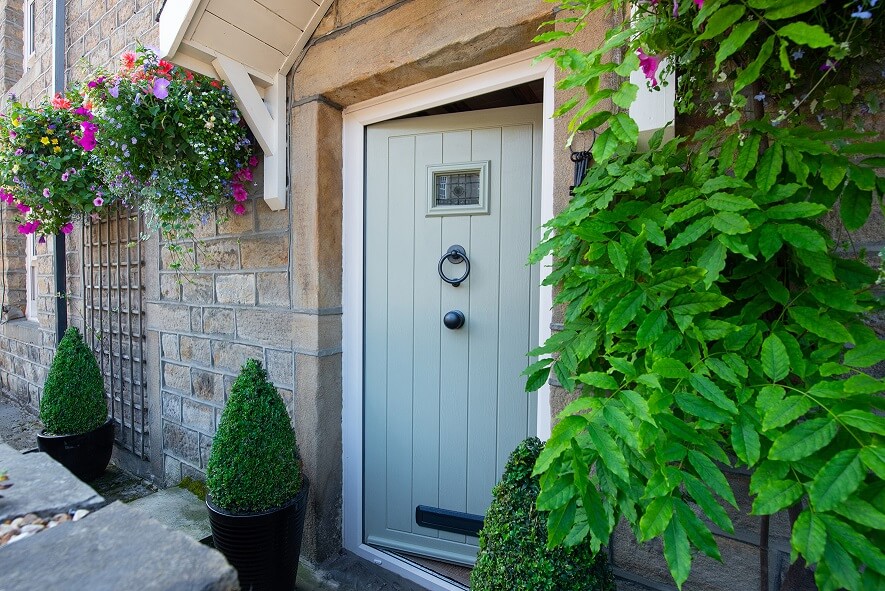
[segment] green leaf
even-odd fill
[[[801,460],[827,445],[835,436],[838,430],[835,420],[831,418],[817,418],[802,423],[782,434],[774,440],[769,455],[770,459],[789,461]]]
[[[842,344],[855,342],[850,333],[838,322],[830,318],[820,315],[816,309],[807,307],[790,307],[789,314],[792,319],[804,329],[822,338],[832,342]]]
[[[830,281],[836,281],[832,260],[828,252],[813,252],[801,249],[796,249],[796,255],[800,262],[814,274]]]
[[[876,339],[872,341],[862,344],[846,352],[844,358],[844,363],[852,367],[859,368],[869,367],[885,360],[885,340]]]
[[[651,370],[665,378],[688,378],[690,375],[688,368],[680,361],[670,358],[662,358],[655,361]]]
[[[756,59],[745,68],[739,72],[733,87],[733,92],[738,94],[738,92],[758,79],[762,68],[772,55],[775,36],[769,36],[760,49]]]
[[[852,376],[846,380],[844,390],[845,394],[872,394],[885,392],[885,382],[876,379],[866,374],[858,374]]]
[[[769,20],[775,20],[789,18],[805,13],[822,4],[826,0],[783,0],[765,12],[764,17]]]
[[[712,534],[706,524],[698,518],[688,505],[680,499],[674,499],[675,514],[680,523],[685,530],[691,542],[699,549],[713,559],[721,561],[721,556],[718,547]]]
[[[609,120],[609,128],[618,140],[622,142],[635,145],[638,139],[639,131],[638,125],[627,113],[619,113]]]
[[[752,506],[752,514],[757,515],[768,515],[773,514],[792,505],[801,498],[804,491],[802,485],[796,481],[778,480],[770,483],[763,489],[762,489],[754,500]]]
[[[856,230],[864,226],[870,215],[872,204],[872,193],[869,191],[863,191],[851,184],[847,184],[843,191],[839,206],[840,216],[844,224],[846,229],[851,231]]]
[[[612,97],[612,102],[621,108],[628,109],[632,103],[636,100],[637,93],[639,88],[638,86],[627,81],[623,83],[616,93]]]
[[[636,450],[639,447],[633,423],[623,411],[613,404],[607,404],[602,412],[607,424],[628,445]]]
[[[690,463],[695,469],[700,479],[710,487],[715,493],[728,502],[736,509],[738,506],[730,486],[724,475],[709,457],[695,450],[688,451],[688,458]]]
[[[608,470],[625,482],[629,482],[629,476],[627,468],[627,462],[623,454],[612,437],[603,429],[594,423],[590,423],[588,427],[588,433],[593,444],[603,463]]]
[[[687,579],[690,572],[692,559],[688,537],[684,528],[678,519],[672,519],[666,529],[663,537],[664,555],[667,562],[670,573],[680,590]]]
[[[712,381],[708,378],[698,373],[692,373],[689,377],[689,382],[695,390],[705,398],[720,408],[732,414],[737,414],[737,408],[733,401],[727,397],[723,391]]]
[[[698,396],[684,392],[677,392],[674,397],[679,408],[689,414],[709,422],[723,425],[731,421],[731,415],[707,400]]]
[[[707,206],[714,210],[721,211],[737,212],[744,211],[751,209],[758,209],[758,206],[751,199],[723,192],[719,192],[711,196],[707,199]]]
[[[550,487],[542,489],[535,503],[539,510],[548,511],[564,506],[571,499],[575,496],[577,490],[570,478],[554,479]]]
[[[730,365],[724,360],[716,358],[707,358],[704,363],[710,369],[718,376],[725,381],[736,386],[740,386],[741,382],[737,375]]]
[[[740,179],[745,178],[750,171],[754,169],[759,157],[759,149],[761,141],[761,136],[755,133],[751,133],[744,141],[739,152],[734,168],[735,176]]]
[[[725,7],[715,12],[712,17],[708,20],[703,33],[697,37],[697,41],[701,41],[713,38],[721,34],[739,20],[745,14],[745,7],[741,5],[735,5],[733,4]]]
[[[765,210],[766,215],[771,219],[776,219],[781,220],[803,218],[814,217],[818,216],[827,211],[828,208],[820,204],[807,202],[798,202],[779,205],[771,207]]]
[[[714,72],[718,70],[722,62],[744,46],[746,42],[758,27],[759,23],[758,19],[741,23],[734,27],[732,31],[727,38],[722,41],[715,55],[715,65]]]
[[[640,541],[647,541],[662,534],[667,527],[671,520],[673,515],[673,505],[671,497],[667,496],[654,499],[645,510],[639,522],[639,527],[641,535]]]
[[[784,224],[778,226],[778,230],[784,241],[797,248],[815,252],[826,252],[827,248],[825,239],[816,231],[806,226],[799,224]]]
[[[867,446],[860,450],[860,458],[867,467],[874,472],[879,479],[885,479],[885,448],[873,446]]]
[[[647,347],[652,344],[663,334],[667,321],[666,313],[661,310],[654,310],[648,314],[639,327],[636,336],[638,347]]]
[[[737,213],[726,211],[722,211],[713,216],[712,223],[713,227],[726,234],[731,235],[743,234],[751,231],[751,227],[749,221],[744,217]]]
[[[525,390],[527,392],[532,392],[536,391],[545,385],[548,381],[551,368],[547,366],[538,369],[529,375],[526,381]],[[548,362],[553,360],[544,360]]]
[[[552,548],[561,544],[571,530],[574,524],[577,506],[577,501],[576,497],[572,497],[568,503],[551,511],[548,516],[547,524],[548,528],[548,548]]]
[[[786,425],[794,421],[803,415],[814,406],[812,400],[804,396],[790,396],[773,404],[771,408],[766,411],[762,425],[763,431],[769,431]]]
[[[776,226],[769,224],[761,228],[759,236],[759,248],[762,255],[768,260],[782,248],[783,242],[779,234]]]
[[[737,423],[732,427],[731,436],[732,445],[739,459],[749,467],[754,466],[759,460],[761,449],[761,445],[759,435],[754,426],[741,415],[738,419]]]
[[[699,267],[705,270],[704,281],[705,288],[709,288],[719,278],[721,271],[725,268],[727,251],[724,245],[719,240],[713,240],[704,250],[698,260]]]
[[[848,449],[838,453],[829,460],[814,478],[809,489],[809,498],[813,507],[819,511],[827,511],[834,508],[848,498],[857,488],[865,476],[865,472],[857,449]]]
[[[654,275],[647,284],[648,291],[656,291],[664,293],[672,293],[682,287],[692,285],[704,278],[704,270],[699,267],[677,267],[666,269]]]
[[[637,289],[623,298],[612,310],[610,315],[606,324],[606,328],[609,333],[616,333],[624,329],[636,316],[641,307],[645,303],[646,295],[641,289]]]
[[[847,499],[840,505],[834,509],[837,513],[850,520],[868,527],[880,530],[885,530],[885,513],[881,512],[871,504],[855,496]]]
[[[608,242],[607,251],[609,258],[615,268],[623,278],[625,275],[628,264],[628,258],[625,249],[617,242],[613,240]]]
[[[624,390],[619,393],[620,399],[628,409],[632,411],[634,415],[642,421],[655,426],[655,422],[651,416],[647,401],[640,395],[636,392],[631,390]]]
[[[687,491],[709,519],[715,524],[723,530],[729,533],[734,533],[734,528],[732,522],[723,508],[715,499],[704,484],[694,476],[683,471],[683,478]]]
[[[812,25],[802,22],[794,22],[780,28],[777,32],[778,35],[785,37],[800,45],[805,45],[809,47],[816,48],[830,47],[836,44],[833,39],[820,25]]]
[[[822,520],[811,511],[806,509],[799,516],[792,528],[791,543],[792,548],[802,554],[806,561],[811,564],[818,562],[822,558],[826,542],[826,529]]]
[[[777,182],[778,175],[780,174],[783,164],[783,149],[780,143],[775,142],[768,148],[762,156],[756,169],[756,183],[760,191],[765,192],[769,191]]]
[[[675,315],[680,315],[689,316],[705,312],[709,312],[717,310],[727,305],[730,301],[727,297],[713,293],[705,292],[703,293],[692,293],[674,296],[670,303],[670,311]]]
[[[844,161],[832,158],[822,158],[821,161],[820,175],[823,182],[826,187],[831,190],[835,189],[842,181],[847,171],[847,166]]]
[[[775,334],[770,334],[765,340],[762,345],[762,354],[761,358],[763,371],[774,383],[783,379],[789,374],[790,367],[787,351],[781,340]]]
[[[610,375],[600,372],[589,372],[577,376],[576,379],[585,384],[597,388],[608,390],[615,390],[618,386],[616,380]]]
[[[677,250],[695,242],[707,233],[713,224],[713,217],[704,217],[694,222],[674,238],[668,248],[668,250]]]
[[[854,409],[838,414],[839,420],[844,423],[862,430],[867,433],[885,436],[885,417],[880,416],[868,411],[859,409]]]
[[[620,143],[610,128],[604,131],[596,137],[591,148],[591,153],[596,163],[601,163],[609,159],[616,151]]]
[[[885,556],[878,546],[870,543],[869,538],[861,534],[847,523],[830,514],[822,514],[821,518],[826,525],[828,538],[836,542],[850,554],[860,559],[861,562],[881,573],[885,573]]]
[[[829,589],[859,589],[861,579],[858,568],[849,554],[841,545],[828,539],[821,562],[816,573],[816,581],[820,587],[822,581],[818,578],[821,565],[826,567],[824,574],[830,574],[823,579],[830,585]]]
[[[533,475],[539,475],[545,472],[552,464],[563,452],[566,446],[570,445],[570,441],[580,433],[587,427],[588,423],[585,417],[577,415],[571,415],[564,417],[558,421],[552,431],[551,436],[537,460],[533,471]]]

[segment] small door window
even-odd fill
[[[479,162],[460,163],[428,166],[427,178],[427,216],[485,214],[489,214],[489,161],[477,161]]]

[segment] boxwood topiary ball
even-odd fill
[[[85,433],[101,426],[107,419],[107,406],[105,398],[104,382],[93,352],[87,347],[78,329],[70,326],[65,333],[59,344],[54,358],[49,370],[40,402],[40,418],[47,432],[56,435],[68,435]]]
[[[238,513],[261,512],[281,506],[293,498],[300,491],[302,478],[297,456],[296,439],[283,401],[276,389],[268,380],[265,370],[257,360],[251,359],[246,362],[233,386],[215,435],[207,467],[207,485],[213,504],[228,511]]]
[[[540,489],[538,478],[531,475],[536,460],[545,445],[535,437],[523,441],[511,454],[501,480],[492,491],[494,497],[479,536],[479,551],[476,563],[471,575],[471,590],[476,591],[615,591],[614,582],[604,553],[593,555],[588,541],[572,547],[559,547],[547,551],[547,513],[537,511],[535,504]]]

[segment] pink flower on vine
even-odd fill
[[[29,206],[23,203],[18,203],[16,206],[20,213],[24,214],[28,213],[31,209]]]
[[[640,62],[640,66],[645,76],[650,82],[652,86],[658,86],[658,81],[656,77],[656,73],[660,63],[661,59],[660,57],[646,54],[640,47],[637,51]]]
[[[93,205],[96,207],[100,207],[104,204],[104,200],[100,197],[96,197],[93,201]]]
[[[241,203],[236,203],[233,207],[233,212],[237,215],[244,215],[246,212],[246,206]]]
[[[64,234],[70,234],[73,230],[73,225],[70,221],[61,227],[61,232]]]

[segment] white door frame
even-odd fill
[[[364,222],[365,126],[444,104],[539,79],[544,81],[541,169],[541,223],[553,218],[553,114],[554,69],[551,59],[535,64],[534,60],[546,47],[540,46],[504,58],[454,73],[348,107],[343,112],[343,374],[342,436],[343,440],[343,531],[344,547],[361,557],[435,591],[458,591],[462,587],[451,584],[435,575],[395,556],[362,543],[363,535],[363,400]],[[549,335],[552,318],[552,289],[539,286],[539,342],[543,343]],[[545,440],[550,435],[549,386],[538,391],[537,418],[537,434]],[[541,280],[549,273],[549,259],[541,264]]]

